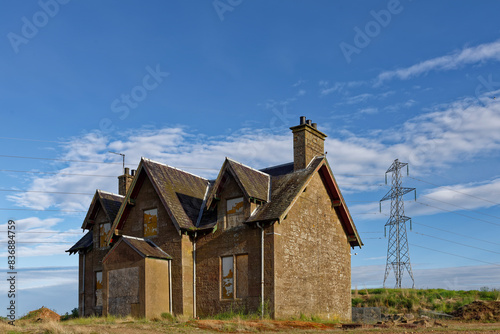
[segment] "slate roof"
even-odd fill
[[[178,230],[191,231],[212,229],[217,224],[217,212],[211,208],[211,204],[224,184],[227,172],[233,176],[247,198],[259,199],[262,203],[252,216],[247,219],[246,223],[282,221],[314,174],[319,172],[326,185],[332,200],[336,202],[335,206],[352,246],[358,246],[362,244],[338,187],[325,157],[321,156],[313,159],[305,169],[293,171],[293,163],[270,167],[259,171],[227,158],[222,167],[216,180],[212,181],[178,169],[147,159],[142,159],[128,195],[130,198],[123,202],[111,231],[122,228],[122,224],[126,218],[127,201],[135,199],[145,178],[149,178],[171,219]],[[106,238],[109,242],[113,233]]]
[[[259,170],[271,176],[277,176],[287,174],[293,172],[294,168],[294,164],[295,163],[292,162],[284,164],[269,167]]]
[[[340,219],[349,241],[352,247],[362,245],[361,240],[336,182],[326,159],[323,155],[314,158],[306,168],[299,170],[286,173],[290,167],[288,164],[264,169],[275,175],[271,179],[271,200],[267,203],[263,204],[254,214],[247,219],[246,223],[276,221],[280,222],[284,219],[296,200],[308,184],[315,173],[319,173],[326,185],[327,190],[332,200],[336,202],[335,209],[339,215]]]
[[[217,193],[223,185],[226,173],[230,173],[232,175],[247,198],[253,198],[265,202],[269,201],[270,197],[270,175],[237,162],[227,157],[211,190],[207,200],[207,207],[210,207],[213,200],[217,197]]]
[[[126,195],[129,196],[120,208],[118,212],[118,217],[112,226],[111,231],[122,227],[128,208],[127,202],[135,199],[143,182],[146,177],[150,180],[163,205],[177,230],[195,230],[199,229],[212,228],[214,224],[213,220],[200,219],[200,224],[196,225],[200,216],[200,212],[204,206],[204,200],[210,186],[210,181],[206,179],[170,166],[157,162],[148,159],[142,158],[135,177],[131,185],[131,191]],[[110,242],[113,232],[106,237],[108,242]],[[206,217],[211,219],[211,214],[207,213]]]
[[[69,256],[76,253],[80,250],[84,250],[92,246],[93,242],[92,231],[88,231],[79,241],[68,250],[64,252],[69,252]]]
[[[102,262],[104,263],[110,255],[121,242],[125,243],[133,249],[143,257],[146,257],[160,259],[170,260],[173,258],[154,243],[154,242],[148,239],[140,238],[133,237],[124,235],[120,239],[111,249],[106,255]]]
[[[271,190],[271,199],[269,203],[264,204],[256,211],[254,215],[249,218],[246,222],[259,222],[280,220],[289,207],[291,206],[295,198],[299,195],[307,181],[308,181],[319,165],[324,159],[324,157],[317,157],[311,162],[307,168],[293,172],[281,175],[273,176],[271,180],[272,189]]]
[[[97,190],[100,196],[101,203],[106,214],[107,215],[110,222],[113,222],[118,212],[122,202],[124,198],[125,197],[117,194],[114,194],[100,190]]]
[[[90,227],[93,223],[92,221],[97,213],[98,207],[102,207],[110,223],[114,221],[116,216],[125,197],[120,195],[111,193],[97,189],[95,193],[88,211],[86,216],[82,225],[82,229],[90,229]]]
[[[184,229],[195,229],[201,206],[205,197],[209,184],[208,180],[190,173],[162,164],[143,158],[142,162],[145,170],[153,184],[160,198],[171,215],[172,220],[178,224],[179,228]]]

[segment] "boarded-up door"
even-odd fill
[[[139,267],[133,267],[131,268],[127,268],[110,270],[108,274],[108,285],[109,289],[108,306],[108,310],[109,314],[117,316],[126,316],[132,313],[131,304],[139,304]]]

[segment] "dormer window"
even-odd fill
[[[144,237],[155,236],[158,234],[157,219],[158,213],[157,215],[157,210],[155,207],[154,209],[144,210],[143,218],[144,228]]]
[[[99,224],[99,248],[102,248],[106,247],[106,237],[110,229],[110,223],[106,223],[102,224]]]
[[[226,200],[226,228],[231,228],[236,226],[241,223],[244,219],[244,197],[239,197],[235,198]]]

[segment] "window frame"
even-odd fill
[[[94,294],[93,292],[94,298],[94,307],[101,307],[104,305],[97,305],[97,293],[100,289],[101,293],[101,298],[102,300],[103,290],[104,289],[103,282],[103,271],[101,270],[96,270],[98,271],[94,271]],[[98,289],[97,285],[99,281],[98,278],[98,276],[99,272],[101,277],[100,282],[101,288]]]
[[[229,223],[229,219],[230,215],[233,215],[240,214],[239,212],[234,214],[228,214],[229,209],[228,206],[229,201],[235,200],[237,199],[241,199],[242,206],[241,210],[241,214],[244,216],[245,204],[245,197],[242,195],[237,197],[227,198],[225,201],[224,223],[224,229],[229,229],[236,226],[244,221],[244,217],[243,218],[242,220],[230,225]]]
[[[99,223],[99,237],[98,248],[100,249],[107,248],[106,241],[106,237],[109,232],[111,228],[111,223],[107,222],[103,223]],[[101,227],[105,227],[103,226],[108,225],[108,231],[106,231],[106,233],[104,237],[104,239],[102,239],[101,232]]]
[[[239,254],[223,255],[219,257],[219,297],[220,301],[230,301],[241,300],[248,297],[248,253],[237,253]],[[231,258],[232,260],[233,277],[232,278],[232,297],[226,299],[223,295],[223,258]],[[241,256],[246,256],[247,273],[246,286],[246,295],[242,296],[238,296],[238,272],[239,274],[237,258]]]
[[[146,238],[154,237],[159,235],[158,213],[158,211],[159,211],[157,207],[153,207],[148,209],[143,209],[143,219],[142,223],[143,227],[143,237]],[[147,211],[154,211],[152,210],[156,210],[156,234],[146,235],[145,232],[146,232],[145,227],[146,227],[145,218],[144,220]]]

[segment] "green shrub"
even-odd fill
[[[363,298],[352,298],[352,306],[355,307],[361,307],[363,302],[364,302]]]
[[[175,322],[176,319],[175,318],[171,313],[165,312],[163,313],[161,313],[161,318],[166,320],[170,322]]]

